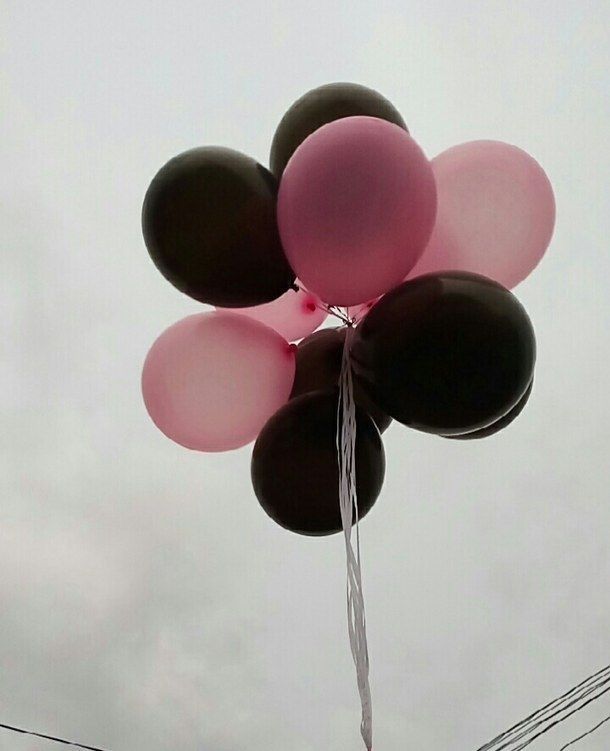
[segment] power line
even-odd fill
[[[571,741],[563,746],[559,751],[565,751],[569,747],[573,745],[593,733],[605,724],[610,721],[610,716],[608,716],[588,731],[575,738]]]
[[[564,716],[556,720],[523,743],[512,751],[520,751],[533,742],[539,737],[577,712],[578,712],[597,699],[602,695],[610,691],[610,687],[604,690]]]
[[[481,747],[477,751],[498,751],[513,746],[512,751],[520,751],[550,730],[610,691],[610,665],[591,676],[558,698],[550,702],[533,713],[526,718]],[[35,737],[88,751],[109,751],[100,747],[84,744],[2,723],[0,723],[0,729]],[[559,751],[564,751],[591,734],[610,721],[610,715],[587,731],[563,746]],[[540,726],[544,726],[540,731],[534,733]],[[584,701],[590,694],[594,695]],[[513,745],[522,741],[517,747]]]
[[[510,747],[510,751],[521,751],[550,730],[610,691],[610,665],[606,667],[589,677],[561,696],[540,708],[521,721],[481,747],[476,751],[501,751]],[[601,727],[606,721],[610,721],[609,717],[581,736],[570,742],[562,751],[569,746],[574,744]]]
[[[575,697],[577,701],[590,693],[590,689],[605,684],[610,678],[610,665],[608,665],[579,683],[579,684],[557,698],[546,704],[532,713],[527,717],[476,750],[479,751],[499,751],[498,746],[503,742],[507,742],[502,748],[515,742],[523,736],[528,734],[542,722],[549,720],[565,709],[567,704],[572,705]]]
[[[101,748],[75,742],[52,736],[45,734],[27,730],[13,726],[0,723],[0,728],[22,734],[37,737],[54,742],[78,748],[84,749],[87,751],[108,751]]]

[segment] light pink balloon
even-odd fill
[[[231,312],[247,316],[272,328],[288,341],[293,341],[303,338],[317,329],[329,314],[322,308],[323,304],[318,296],[301,288],[297,291],[291,289],[272,302],[252,307],[242,308],[232,308]]]
[[[209,312],[189,316],[166,329],[155,342],[147,355],[142,374],[142,389],[145,405],[153,421],[164,434],[185,447],[201,451],[223,451],[240,447],[254,440],[265,423],[289,398],[295,371],[295,348],[273,330],[246,317],[225,312]]]
[[[367,315],[370,310],[380,298],[375,299],[370,301],[369,302],[347,308],[348,316],[357,323],[358,323]]]
[[[367,302],[401,282],[419,258],[430,236],[436,212],[436,188],[430,164],[418,145],[403,128],[380,119],[360,116],[340,119],[323,126],[308,137],[295,151],[282,176],[278,200],[278,220],[283,246],[291,266],[307,288],[332,305],[350,306]]]
[[[498,141],[474,141],[450,148],[432,160],[438,195],[438,209],[436,223],[427,248],[417,264],[409,274],[409,278],[430,272],[446,270],[462,270],[481,274],[512,288],[529,275],[539,262],[551,240],[555,219],[555,203],[552,187],[545,173],[535,160],[519,148]]]

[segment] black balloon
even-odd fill
[[[506,415],[487,427],[467,433],[456,435],[443,437],[455,440],[468,440],[486,438],[499,432],[510,425],[521,413],[529,400],[533,386],[533,380],[525,393],[517,403]]]
[[[531,323],[524,309],[512,293],[494,281],[481,276],[464,272],[443,272],[419,277],[404,283],[385,295],[370,311],[357,329],[351,352],[357,379],[372,400],[384,411],[399,422],[419,430],[444,435],[460,434],[487,427],[501,418],[520,400],[532,380],[535,358],[535,339]]]
[[[401,115],[391,103],[380,94],[369,88],[358,84],[348,83],[331,83],[311,90],[295,102],[286,113],[278,126],[273,139],[270,157],[271,171],[279,178],[283,172],[291,156],[298,147],[309,135],[322,126],[336,120],[352,116],[371,116],[391,122],[407,130],[407,127]]]
[[[304,535],[317,536],[333,534],[342,529],[339,496],[338,456],[336,442],[338,398],[338,390],[323,392],[312,392],[291,400],[270,419],[259,435],[254,447],[251,467],[252,481],[257,498],[268,515],[284,528]],[[363,518],[373,505],[380,492],[385,472],[385,456],[380,435],[373,421],[366,413],[357,408],[356,461],[356,482],[359,518]]]
[[[313,333],[299,343],[296,353],[296,371],[291,398],[314,391],[338,387],[340,376],[344,345],[347,328],[327,328]],[[356,404],[370,415],[374,420],[380,432],[384,432],[391,422],[391,418],[382,412],[371,400],[358,383],[354,383],[354,397]]]
[[[234,150],[218,147],[202,147],[185,152],[170,160],[154,177],[145,196],[142,214],[142,223],[144,238],[151,257],[158,269],[177,288],[198,301],[222,307],[240,307],[257,305],[274,300],[286,291],[294,281],[294,275],[283,253],[276,222],[277,182],[271,173],[253,159]]]

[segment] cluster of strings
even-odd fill
[[[610,691],[610,665],[592,675],[564,694],[537,710],[521,721],[482,746],[476,751],[520,751],[530,745],[538,738],[586,707]],[[592,733],[610,720],[610,716],[605,718],[591,729],[575,738],[563,746],[559,751],[564,751]]]
[[[362,583],[358,521],[358,510],[356,486],[356,411],[354,399],[352,372],[349,353],[353,329],[348,323],[344,347],[340,379],[339,400],[337,418],[337,446],[339,473],[339,494],[342,524],[344,534],[347,560],[347,606],[349,641],[356,670],[357,682],[362,708],[361,734],[368,751],[372,750],[372,709],[369,679],[369,659],[366,632],[366,624]],[[352,542],[352,525],[354,521],[354,513],[356,520],[355,529],[356,543],[355,550]]]

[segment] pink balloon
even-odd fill
[[[318,296],[302,288],[297,291],[291,289],[272,302],[252,307],[242,308],[232,308],[231,312],[247,316],[272,328],[288,341],[293,341],[303,338],[317,329],[325,319],[328,314]]]
[[[189,316],[166,329],[155,342],[147,355],[142,374],[142,389],[145,405],[153,421],[164,434],[185,447],[201,451],[222,451],[237,448],[254,440],[267,420],[288,400],[293,383],[295,370],[295,346],[289,344],[273,330],[256,321],[227,312],[210,312]]]
[[[405,130],[391,123],[371,117],[358,116],[340,119],[323,126],[308,137],[293,154],[282,176],[278,199],[278,219],[282,243],[291,266],[307,288],[332,305],[350,306],[367,302],[400,283],[416,262],[423,251],[433,227],[436,209],[436,188],[430,164],[420,148]]]
[[[545,173],[535,160],[519,148],[498,141],[474,141],[450,148],[432,160],[438,195],[438,211],[436,223],[427,248],[408,278],[435,271],[462,270],[481,274],[512,288],[529,275],[539,262],[551,240],[555,219],[555,203],[552,187]]]
[[[361,304],[356,306],[352,306],[347,309],[348,315],[351,319],[358,323],[367,315],[370,310],[380,298],[376,298],[366,303]]]

